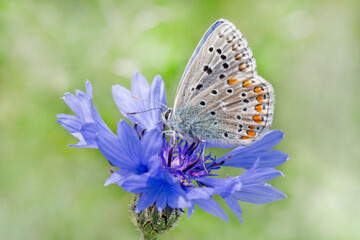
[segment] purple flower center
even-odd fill
[[[175,144],[168,142],[164,139],[164,143],[159,155],[163,165],[171,174],[178,178],[183,185],[188,186],[192,186],[191,179],[198,177],[202,177],[211,175],[210,173],[211,169],[206,167],[205,162],[210,161],[214,161],[210,154],[206,156],[202,155],[202,151],[198,150],[202,147],[198,142],[189,144],[189,143],[183,140],[177,139]]]
[[[220,164],[215,162],[216,158],[211,157],[211,152],[209,155],[205,156],[202,151],[203,151],[201,144],[198,142],[190,143],[179,138],[176,139],[175,143],[169,142],[164,138],[163,146],[159,155],[163,166],[167,171],[180,180],[181,184],[185,186],[193,186],[193,183],[190,181],[194,178],[210,176],[215,176],[215,174],[209,174],[213,170],[218,169]],[[134,128],[141,139],[141,137],[146,133],[145,129],[139,132],[137,124],[135,124]]]

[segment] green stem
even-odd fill
[[[157,240],[158,238],[157,234],[150,234],[146,236],[144,236],[144,235],[141,231],[140,240]]]

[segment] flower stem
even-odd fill
[[[140,240],[157,240],[158,238],[158,236],[156,235],[150,236],[146,235],[148,236],[144,236],[144,235],[141,231]]]

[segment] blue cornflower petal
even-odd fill
[[[249,146],[248,145],[247,151],[252,151],[256,152],[263,151],[270,149],[277,145],[284,137],[284,133],[282,131],[278,130],[272,130],[265,134],[262,139],[259,140],[254,142]]]
[[[157,199],[160,193],[159,189],[157,192],[154,188],[155,192],[150,193],[149,191],[144,191],[141,195],[137,204],[135,211],[135,213],[138,213],[144,210],[149,207],[156,202]],[[161,208],[160,212],[162,210]]]
[[[146,79],[141,73],[137,72],[136,71],[132,77],[131,82],[132,95],[133,94],[137,97],[143,99],[148,99],[149,97],[150,92],[150,88],[149,84]]]
[[[120,112],[132,122],[134,123],[138,123],[141,128],[151,129],[160,127],[160,110],[158,109],[136,114],[130,115],[126,115],[129,113],[139,112],[149,110],[156,107],[162,107],[162,105],[158,103],[143,101],[133,98],[133,96],[144,100],[155,101],[160,102],[166,105],[165,89],[163,81],[159,75],[155,77],[152,83],[151,88],[145,78],[138,72],[133,75],[131,83],[132,91],[129,90],[119,85],[114,85],[112,88],[112,92],[114,100]]]
[[[165,105],[167,105],[167,102],[165,92],[165,85],[163,80],[160,75],[156,75],[151,85],[150,98],[151,99],[155,101],[163,103]],[[159,119],[159,112],[157,111],[151,111],[152,115],[152,119]],[[160,107],[158,103],[152,102],[151,103],[151,108]]]
[[[202,187],[198,188],[193,188],[189,189],[189,193],[188,191],[187,196],[190,200],[197,199],[207,199],[214,195],[214,189],[210,188]]]
[[[74,134],[78,134],[82,137],[80,133],[79,132],[83,124],[83,123],[82,119],[78,118],[77,116],[65,114],[57,114],[57,122],[58,122],[69,132],[73,135]]]
[[[127,175],[126,179],[121,179],[124,180],[118,183],[125,191],[126,191],[139,194],[148,189],[149,188],[147,183],[149,180],[151,176],[149,172],[142,174],[127,174]],[[120,171],[119,175],[123,174]],[[114,171],[113,175],[115,173]],[[116,183],[118,182],[113,182]]]
[[[158,156],[162,146],[162,138],[160,132],[156,130],[148,131],[141,140],[134,128],[124,121],[122,119],[118,124],[117,136],[115,135],[110,135],[106,132],[99,132],[97,136],[97,140],[100,150],[110,163],[112,165],[119,168],[124,169],[131,173],[137,174],[141,174],[148,171],[152,167],[154,167],[153,158]]]
[[[93,123],[84,123],[86,124],[82,125],[80,132],[84,140],[87,144],[87,145],[92,146],[97,146],[96,138],[93,136],[96,136],[97,130],[96,125]],[[70,145],[76,147],[78,147],[75,145]]]
[[[163,210],[166,206],[167,194],[166,192],[160,192],[158,197],[156,201],[156,205],[158,210],[159,211]]]
[[[152,204],[157,203],[158,210],[162,210],[164,207],[164,200],[168,206],[172,208],[187,208],[191,206],[191,202],[187,198],[185,190],[181,186],[180,182],[176,178],[172,176],[163,168],[159,167],[151,170],[150,172],[140,175],[131,175],[119,185],[127,191],[139,194],[142,194],[139,200],[139,202],[136,208],[136,212],[140,212]]]
[[[188,196],[188,198],[192,200],[191,201],[192,205],[188,208],[188,218],[190,218],[194,211],[194,205],[196,204],[203,210],[225,221],[229,222],[228,216],[226,214],[219,204],[215,201],[217,200],[211,198],[211,196],[215,194],[214,190],[211,188],[200,187],[202,188],[193,188],[189,191]]]
[[[72,109],[76,116],[65,114],[57,114],[57,122],[61,124],[67,131],[80,141],[75,145],[68,145],[75,147],[94,148],[98,148],[95,138],[99,128],[107,132],[111,132],[110,130],[102,119],[93,105],[92,100],[92,87],[90,82],[86,80],[86,93],[79,90],[75,90],[76,95],[69,93],[65,93],[65,96],[63,98],[66,104]]]
[[[226,178],[207,178],[205,177],[193,179],[195,180],[210,188],[213,188],[215,194],[219,194],[223,197],[225,197],[235,192],[235,191],[239,191],[242,187],[242,183],[239,176],[238,177]]]
[[[284,133],[278,130],[274,130],[269,132],[261,139],[256,141],[248,146],[243,146],[236,148],[218,159],[217,158],[217,162],[224,162],[223,166],[242,168],[247,169],[251,168],[259,158],[259,167],[275,167],[285,162],[289,159],[288,155],[280,151],[276,150],[269,150],[281,141],[284,136]]]
[[[78,117],[82,119],[86,122],[91,122],[92,120],[91,108],[92,94],[92,87],[90,82],[86,80],[85,88],[86,86],[86,93],[80,90],[75,89],[75,94],[77,95],[74,95],[70,93],[65,93],[65,95],[63,98],[65,102],[73,111]]]
[[[133,174],[125,169],[119,169],[121,170],[114,171],[111,175],[106,181],[104,185],[104,186],[108,186],[110,184],[116,184],[114,183],[121,185],[123,182],[125,180],[130,176]]]
[[[197,204],[202,210],[207,212],[227,222],[231,222],[230,221],[226,213],[225,212],[217,202],[215,199],[210,198],[208,199],[196,199],[192,200],[193,204]],[[188,214],[188,217],[190,217],[194,210],[192,209],[194,208],[192,205],[191,210]]]
[[[248,202],[258,204],[271,202],[282,199],[286,197],[283,193],[269,184],[264,182],[282,175],[280,171],[270,168],[259,168],[260,164],[259,159],[251,168],[239,176],[232,178],[241,182],[241,186],[238,185],[238,189],[234,191],[229,191],[224,186],[223,191],[219,192],[220,196],[224,199],[231,210],[237,217],[242,224],[243,220],[241,215],[242,211],[240,205],[237,201],[241,201]],[[219,186],[214,180],[208,182],[206,178],[201,181],[205,184],[215,187],[215,188]]]
[[[195,205],[193,203],[188,209],[188,218],[190,218],[194,212],[195,209]]]
[[[187,199],[186,194],[186,193],[183,189],[180,184],[174,184],[174,182],[172,186],[166,185],[167,188],[164,188],[163,191],[166,191],[167,200],[167,204],[172,208],[187,208],[191,206],[191,202]],[[176,182],[179,183],[177,179],[176,178]]]
[[[258,169],[251,170],[251,169],[245,172],[239,176],[241,181],[244,185],[249,184],[253,184],[259,182],[263,182],[268,181],[280,176],[283,176],[282,172],[278,170],[271,168],[256,168]]]
[[[127,162],[131,161],[134,165],[138,166],[141,162],[140,156],[141,154],[141,147],[139,135],[137,133],[126,121],[122,120],[118,121],[117,136],[119,145],[119,149],[124,153],[124,156],[120,156],[120,157],[124,157],[124,161],[128,161]],[[115,167],[124,168],[121,166],[117,166]]]
[[[152,162],[148,161],[154,157],[152,156],[158,156],[162,147],[163,143],[163,138],[162,140],[161,132],[156,130],[149,130],[151,131],[146,131],[141,140],[141,155],[140,159],[143,164],[148,166],[148,168],[150,168],[154,166],[154,164],[159,165],[162,163],[160,161]]]
[[[222,166],[234,167],[247,169],[251,168],[258,157],[259,159],[259,163],[261,167],[276,167],[282,164],[288,160],[289,158],[288,154],[285,153],[278,150],[267,150],[267,151],[255,153],[239,154],[233,154],[235,155],[230,154],[231,158],[228,159]],[[225,158],[221,156],[221,160],[217,160],[220,161]]]
[[[81,119],[76,116],[65,114],[57,114],[57,122],[61,124],[70,134],[79,140],[79,142],[75,145],[70,145],[68,146],[77,147],[97,148],[97,145],[89,144],[86,142],[81,132],[82,127],[84,123],[82,119]]]
[[[279,190],[275,188],[269,184],[264,182],[283,175],[280,171],[270,168],[259,168],[259,161],[257,161],[252,168],[248,170],[239,176],[243,185],[240,191],[237,191],[231,194],[232,197],[236,199],[241,201],[248,202],[256,204],[263,204],[268,203],[282,199],[286,198],[286,195]]]
[[[241,206],[240,205],[238,201],[238,200],[231,196],[227,196],[229,197],[224,198],[225,201],[231,210],[236,216],[241,223],[243,223],[242,212]]]
[[[96,139],[100,150],[112,166],[118,167],[124,169],[128,169],[132,170],[137,168],[138,164],[138,162],[134,161],[131,156],[128,156],[121,146],[121,144],[118,137],[114,134],[110,135],[100,132],[97,136],[97,138]],[[130,141],[133,139],[129,138],[126,138],[121,140],[125,141]]]
[[[260,183],[262,184],[250,185],[245,185],[242,189],[241,191],[233,193],[232,196],[236,199],[241,201],[246,202],[257,204],[264,204],[287,198],[286,197],[286,195],[282,192],[269,184],[265,183]]]

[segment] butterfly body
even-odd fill
[[[235,26],[227,20],[221,19],[214,23],[205,34],[197,47],[186,68],[178,88],[173,109],[168,109],[162,116],[162,122],[168,126],[169,130],[175,135],[192,142],[196,141],[220,143],[234,145],[247,145],[259,138],[269,129],[272,123],[274,108],[274,91],[271,84],[257,74],[255,60],[246,40]]]

